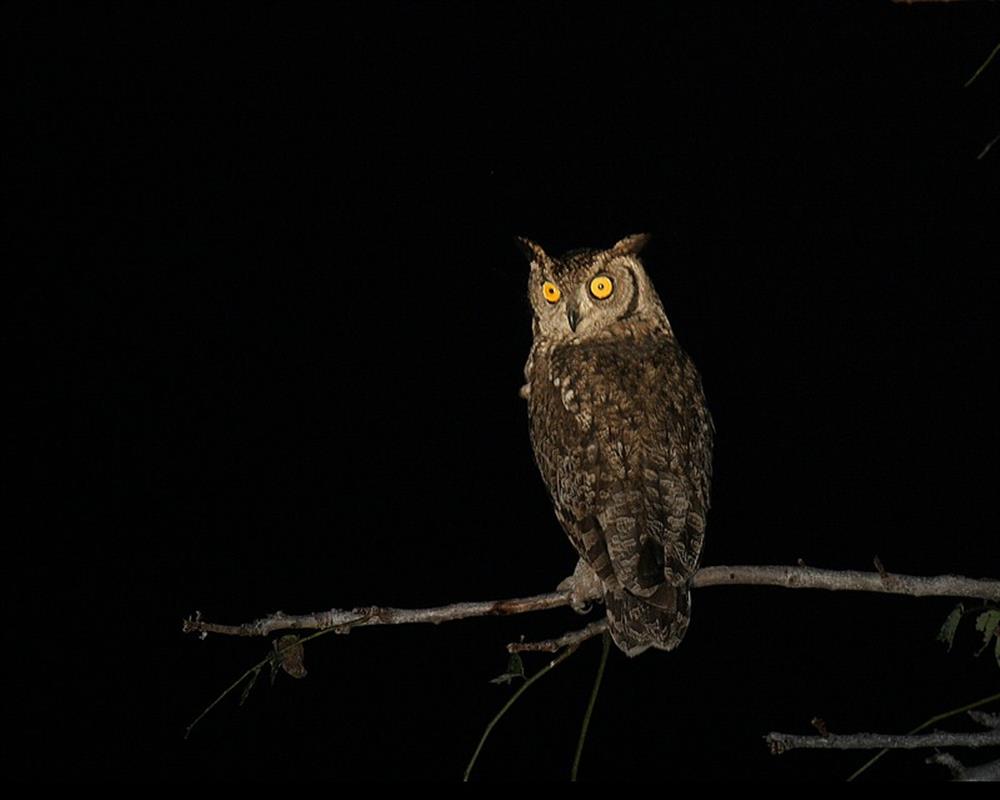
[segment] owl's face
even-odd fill
[[[584,250],[570,252],[559,258],[551,258],[535,243],[525,239],[518,240],[531,260],[529,295],[536,322],[536,332],[554,341],[579,341],[591,338],[618,322],[634,318],[667,323],[661,305],[637,254],[649,239],[647,235],[640,234],[625,238],[609,249],[604,251]]]

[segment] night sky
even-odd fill
[[[4,299],[18,481],[8,488],[14,519],[5,545],[14,622],[7,632],[12,774],[21,779],[459,780],[484,726],[513,690],[488,681],[507,669],[506,642],[554,636],[589,622],[568,610],[427,626],[369,628],[307,644],[305,680],[263,678],[239,708],[237,691],[183,739],[185,725],[269,648],[264,640],[183,636],[181,620],[197,611],[216,622],[372,604],[413,607],[550,592],[576,562],[533,462],[520,384],[531,337],[526,263],[513,238],[527,235],[554,253],[651,232],[644,258],[680,342],[698,366],[717,429],[713,499],[702,562],[870,569],[875,555],[896,573],[1000,576],[996,530],[998,146],[976,158],[1000,131],[1000,63],[962,88],[1000,39],[1000,8],[989,2],[906,7],[886,3],[694,4],[647,5],[461,4],[185,7],[41,10],[36,3],[4,10],[8,70],[5,242],[16,274]],[[580,780],[842,780],[868,757],[859,753],[768,753],[761,737],[770,730],[809,733],[817,716],[834,732],[896,732],[1000,690],[1000,672],[967,619],[950,654],[934,637],[956,601],[740,587],[697,590],[688,637],[674,653],[611,654],[583,758]],[[493,733],[472,777],[483,780],[566,780],[601,649],[594,639],[529,690]],[[894,754],[875,767],[866,780],[935,780],[947,775],[919,754]],[[547,659],[526,657],[529,674]]]

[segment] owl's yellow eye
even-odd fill
[[[542,285],[543,296],[545,297],[546,301],[552,304],[557,303],[561,297],[561,292],[558,286],[548,280]]]
[[[603,300],[610,296],[613,291],[613,282],[608,276],[600,275],[592,279],[590,286],[590,292],[595,298]]]

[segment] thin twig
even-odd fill
[[[1000,50],[1000,42],[998,42],[984,62],[978,67],[972,76],[968,79],[964,85],[964,88],[968,88],[989,65]]]
[[[508,653],[533,652],[557,652],[563,648],[572,645],[577,645],[588,639],[606,632],[608,627],[606,618],[593,623],[580,630],[569,632],[557,638],[535,642],[517,642],[507,644]]]
[[[579,645],[573,645],[525,681],[504,705],[487,726],[468,764],[463,777],[463,782],[468,782],[470,774],[487,739],[497,723],[524,692],[539,679],[568,658],[578,649]]]
[[[249,679],[250,683],[246,687],[244,691],[244,698],[255,683],[261,670],[276,658],[280,660],[285,653],[293,649],[301,648],[303,644],[325,634],[338,632],[332,629],[319,631],[284,645],[275,642],[273,650],[269,652],[267,656],[249,668],[227,687],[189,724],[185,730],[184,738],[188,739],[192,731],[219,703]]]
[[[602,640],[602,653],[594,683],[583,720],[571,770],[571,782],[576,782],[584,746],[590,722],[602,681],[610,649],[611,636],[605,631]]]
[[[977,156],[977,160],[982,160],[987,154],[990,150],[1000,139],[1000,134],[997,134],[991,141],[987,143]]]
[[[689,586],[693,588],[733,585],[765,585],[796,589],[822,589],[836,591],[858,591],[918,596],[945,596],[1000,600],[1000,581],[949,575],[925,577],[873,572],[827,570],[801,566],[715,566],[702,568],[693,577]],[[406,609],[376,606],[349,610],[338,609],[301,615],[289,615],[279,611],[250,623],[229,625],[204,621],[197,615],[184,621],[183,632],[190,633],[247,636],[266,636],[278,630],[331,629],[344,634],[354,628],[378,625],[446,622],[473,617],[510,615],[551,609],[570,605],[570,595],[559,592],[515,599],[456,603],[439,607],[416,609]]]
[[[838,750],[861,749],[914,749],[944,747],[980,747],[1000,745],[1000,731],[991,731],[967,733],[938,732],[920,735],[900,735],[865,733],[840,735],[810,736],[773,732],[764,737],[772,753],[779,754],[795,749],[829,749]]]

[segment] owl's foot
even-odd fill
[[[574,611],[581,614],[587,613],[590,609],[590,604],[595,600],[603,597],[603,584],[592,568],[581,559],[577,563],[573,574],[559,583],[556,591],[569,595],[570,604]]]

